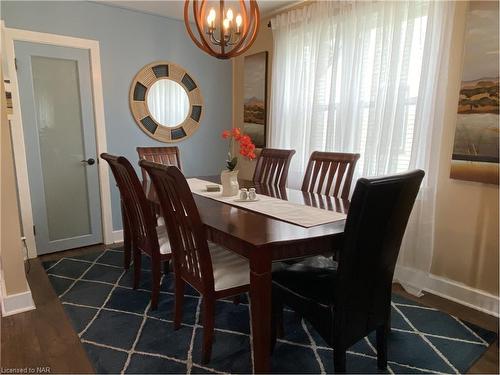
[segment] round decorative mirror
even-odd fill
[[[190,136],[198,129],[203,112],[203,101],[199,87],[192,77],[180,66],[166,61],[160,61],[148,65],[141,69],[132,82],[129,96],[131,111],[136,122],[143,131],[153,138],[165,142],[177,142]]]

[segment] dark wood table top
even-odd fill
[[[251,211],[195,194],[193,195],[204,224],[222,233],[235,237],[253,247],[258,247],[272,244],[281,245],[292,242],[343,235],[345,220],[329,223],[307,228],[264,215],[264,214]],[[308,193],[293,189],[286,188],[282,189],[261,185],[256,185],[251,181],[239,179],[240,187],[255,187],[257,193],[287,200],[294,203],[340,212],[347,213],[349,205],[348,200],[312,193]],[[196,178],[217,183],[221,182],[219,176],[204,176]]]

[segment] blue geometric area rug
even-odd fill
[[[215,337],[211,361],[206,365],[201,364],[202,327],[200,313],[200,299],[194,290],[188,288],[184,299],[183,326],[175,332],[173,328],[173,281],[171,273],[163,276],[159,306],[155,312],[150,309],[151,276],[149,258],[144,257],[141,284],[138,290],[132,290],[133,265],[129,271],[123,271],[123,252],[119,249],[110,249],[73,258],[67,257],[55,262],[45,262],[44,266],[52,285],[60,299],[97,373],[252,373],[251,332],[248,299],[246,295],[238,306],[229,301],[218,301],[216,306]],[[496,338],[496,334],[429,307],[426,307],[393,294],[392,309],[392,330],[388,342],[389,373],[465,373]],[[272,356],[272,371],[278,373],[333,373],[333,352],[312,328],[291,311],[285,311],[285,337],[278,341]],[[359,373],[377,373],[375,343],[375,338],[372,334],[349,349],[347,357],[347,371]]]

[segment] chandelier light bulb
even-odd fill
[[[214,8],[211,8],[209,12],[208,18],[209,16],[213,22],[214,19],[215,21],[216,16],[216,12]]]
[[[233,11],[230,9],[228,9],[227,14],[227,16],[226,16],[229,21],[232,21],[233,19]]]
[[[236,24],[239,28],[241,26],[242,22],[242,18],[240,14],[239,13],[236,17]]]
[[[212,8],[209,13],[207,17],[207,21],[209,30],[214,29],[215,27],[215,23],[216,13],[214,9]]]

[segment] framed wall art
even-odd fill
[[[452,159],[450,177],[456,179],[494,184],[499,184],[499,56],[499,3],[487,1],[471,1],[469,7],[467,18],[464,55],[464,62]]]
[[[266,147],[267,125],[267,68],[268,52],[262,52],[244,57],[244,117],[243,132],[249,135],[257,148],[261,148]]]

